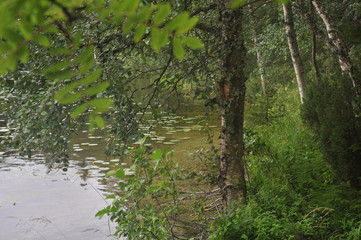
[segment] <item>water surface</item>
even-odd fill
[[[126,163],[122,163],[119,159],[108,157],[104,154],[106,143],[104,135],[90,134],[84,128],[71,140],[69,153],[70,157],[69,166],[66,171],[55,169],[49,170],[42,155],[36,155],[29,158],[21,157],[14,151],[0,146],[0,239],[29,240],[43,239],[58,240],[66,239],[87,240],[101,240],[116,239],[110,234],[114,233],[114,226],[107,218],[99,219],[94,217],[97,211],[107,206],[109,200],[103,199],[116,188],[116,183],[103,177],[109,170],[121,167],[127,168]],[[203,118],[202,114],[183,113],[183,115],[165,114],[161,120],[154,121],[150,117],[148,124],[141,126],[148,138],[148,144],[155,148],[162,148],[166,146],[175,150],[175,158],[180,164],[189,168],[201,168],[200,163],[193,160],[192,154],[201,147],[209,147],[206,142],[207,134],[201,130],[203,125],[199,123]],[[0,136],[8,131],[5,126],[5,121],[0,121]],[[215,125],[211,125],[212,129],[216,129]],[[209,124],[217,124],[216,121]]]

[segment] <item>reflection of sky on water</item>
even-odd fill
[[[104,199],[108,193],[117,189],[117,181],[113,178],[105,179],[104,175],[110,170],[128,166],[127,162],[113,157],[107,157],[104,153],[107,144],[106,137],[98,134],[91,135],[85,130],[81,130],[70,142],[69,157],[69,165],[66,172],[61,169],[54,169],[49,172],[42,155],[35,155],[30,159],[21,157],[14,151],[0,147],[0,239],[48,239],[55,240],[60,239],[93,240],[112,239],[109,235],[108,219],[104,218],[100,220],[94,217],[97,211],[108,205]],[[203,116],[189,117],[183,117],[175,115],[166,115],[157,121],[149,119],[149,124],[140,127],[148,137],[146,144],[155,148],[162,148],[166,146],[176,149],[180,160],[189,159],[189,153],[203,144],[206,134],[200,131],[203,125],[197,125]],[[0,137],[7,132],[4,121],[0,121]]]
[[[89,178],[85,182],[74,169],[70,169],[66,172],[59,170],[52,171],[48,174],[48,168],[40,156],[36,156],[31,159],[25,159],[15,156],[8,156],[3,154],[0,158],[0,220],[1,224],[0,229],[0,239],[27,239],[31,240],[40,239],[72,239],[83,240],[87,239],[102,240],[113,239],[109,236],[108,222],[106,218],[100,220],[94,217],[98,210],[104,208],[107,204],[97,189],[101,187],[97,180]]]

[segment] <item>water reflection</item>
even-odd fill
[[[91,134],[85,129],[80,131],[70,142],[69,154],[70,158],[67,169],[54,169],[49,173],[42,155],[33,155],[31,159],[21,157],[15,152],[0,146],[0,220],[1,224],[0,231],[0,239],[50,239],[54,240],[61,239],[93,240],[112,239],[107,219],[98,219],[94,218],[95,213],[107,205],[105,196],[117,189],[117,180],[113,178],[105,179],[105,174],[110,170],[121,167],[125,168],[128,175],[133,174],[129,167],[127,161],[112,157],[107,157],[104,153],[107,142],[107,136],[99,132]],[[195,115],[188,117],[173,114],[169,115],[163,114],[160,120],[154,120],[148,115],[148,121],[140,127],[148,138],[146,145],[155,148],[162,148],[166,146],[176,150],[175,158],[187,167],[194,168],[194,163],[188,154],[205,145],[206,134],[200,130],[206,125],[199,124],[204,115]],[[9,131],[5,126],[5,121],[0,121],[0,138]],[[216,129],[216,119],[208,126]]]

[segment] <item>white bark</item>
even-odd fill
[[[304,70],[303,63],[300,56],[299,51],[297,40],[294,27],[293,15],[292,8],[290,3],[286,3],[288,4],[283,4],[283,8],[285,24],[286,32],[288,43],[289,48],[291,55],[293,65],[296,77],[297,85],[298,83],[299,94],[301,99],[301,103],[303,103],[305,98],[305,75]]]
[[[262,91],[263,95],[266,95],[266,79],[264,73],[265,72],[264,69],[263,65],[262,60],[261,52],[256,47],[256,55],[257,63],[259,71],[261,81]],[[258,44],[256,36],[253,40],[254,43],[257,44]]]
[[[335,26],[332,22],[323,8],[317,0],[312,0],[312,4],[318,14],[322,20],[326,28],[328,37],[331,42],[334,49],[330,49],[337,55],[341,70],[344,75],[350,79],[355,89],[357,94],[360,95],[361,91],[361,84],[354,76],[352,72],[352,66],[351,62],[349,58],[347,49],[344,43],[339,36],[337,30]]]

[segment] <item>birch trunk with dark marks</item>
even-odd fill
[[[329,17],[323,7],[318,0],[312,0],[312,4],[318,14],[322,20],[326,28],[329,44],[326,44],[330,49],[337,57],[339,62],[340,68],[344,76],[351,80],[352,83],[357,95],[361,95],[361,80],[355,77],[353,73],[353,68],[349,57],[347,48],[344,42],[340,37],[335,25]]]
[[[224,206],[228,206],[234,200],[244,201],[246,196],[246,190],[244,160],[243,126],[244,114],[245,88],[246,77],[244,73],[246,49],[245,50],[242,28],[242,9],[231,10],[227,6],[228,1],[224,0],[219,5],[219,12],[221,28],[221,36],[220,59],[222,60],[221,71],[221,77],[218,83],[218,95],[221,111],[221,144],[220,169],[219,182],[222,193]]]
[[[288,44],[291,55],[293,65],[296,77],[297,84],[298,86],[301,103],[303,103],[305,98],[305,82],[306,84],[303,63],[300,56],[297,40],[295,31],[294,26],[293,14],[292,7],[290,2],[283,4],[284,21],[288,43]]]

